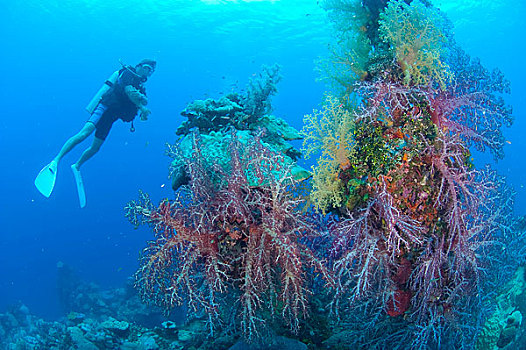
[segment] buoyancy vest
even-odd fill
[[[124,67],[119,72],[118,79],[111,87],[101,98],[101,103],[107,107],[107,112],[111,113],[126,122],[133,121],[138,112],[138,108],[129,98],[124,89],[128,84],[132,86],[142,93],[146,95],[146,92],[143,83],[147,80],[134,73],[133,67]]]

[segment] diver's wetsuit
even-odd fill
[[[127,67],[120,69],[118,79],[102,97],[101,101],[88,120],[90,122],[94,124],[96,128],[95,137],[105,140],[114,122],[118,119],[128,122],[133,121],[138,111],[138,107],[129,98],[124,90],[126,86],[130,85],[146,96],[144,85],[146,78],[141,77],[133,73],[133,68]]]

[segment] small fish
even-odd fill
[[[161,188],[164,188],[165,186],[164,182],[162,185],[161,183]]]
[[[506,139],[506,143],[510,144],[511,146],[511,141],[507,140]]]

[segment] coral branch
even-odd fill
[[[320,234],[298,209],[303,200],[289,192],[299,185],[291,173],[291,166],[285,162],[283,156],[264,147],[258,136],[244,146],[233,131],[228,148],[230,157],[227,168],[210,164],[206,166],[200,153],[200,138],[195,134],[193,145],[194,157],[187,158],[186,169],[190,179],[173,201],[164,200],[156,209],[145,194],[140,201],[129,202],[126,214],[134,224],[149,223],[157,237],[145,251],[141,266],[136,275],[138,287],[144,300],[170,308],[185,302],[196,311],[202,309],[209,317],[213,329],[232,317],[239,320],[240,330],[249,341],[258,338],[268,318],[264,316],[264,310],[273,314],[279,313],[292,332],[298,332],[301,318],[307,315],[311,279],[306,273],[313,268],[332,286],[332,277],[323,261],[309,246],[309,242]],[[225,302],[227,292],[241,303],[240,311],[230,316],[224,316],[233,312]]]

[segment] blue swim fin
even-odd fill
[[[39,173],[34,181],[35,185],[40,192],[46,197],[50,196],[53,190],[55,183],[57,172],[58,165],[54,160],[52,162],[45,166]]]
[[[86,197],[83,183],[80,171],[74,166],[76,165],[71,165],[71,167],[76,183],[77,187],[80,206],[82,208],[84,208],[86,204]]]

